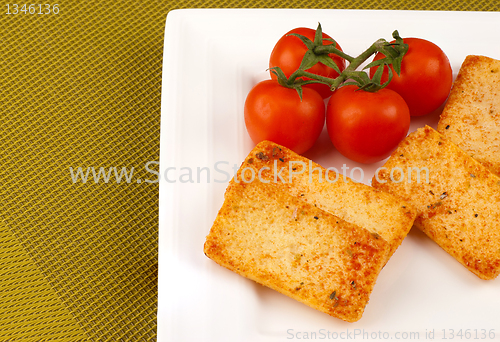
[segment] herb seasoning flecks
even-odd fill
[[[261,160],[266,161],[270,158],[262,152],[258,152],[257,154],[256,152],[256,157]]]
[[[275,146],[274,148],[273,146],[272,155],[273,157],[277,155],[278,148]]]

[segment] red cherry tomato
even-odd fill
[[[288,77],[299,68],[304,55],[308,50],[304,43],[297,36],[289,36],[289,34],[294,33],[302,35],[314,41],[315,34],[315,30],[308,28],[297,28],[290,31],[280,38],[272,51],[269,63],[269,67],[280,67],[286,76]],[[333,69],[321,63],[318,63],[306,71],[319,75],[334,78],[339,74]],[[328,85],[316,83],[304,86],[315,90],[324,98],[328,97],[332,94]],[[345,68],[345,60],[334,54],[329,55],[342,72]],[[332,38],[323,32],[323,38]],[[271,73],[272,79],[276,79],[275,74]],[[335,48],[342,50],[338,43]],[[333,44],[330,42],[324,42],[324,45]]]
[[[325,106],[322,97],[314,90],[307,88],[303,88],[302,102],[296,90],[280,86],[276,80],[268,80],[258,83],[249,93],[244,104],[244,113],[246,128],[252,140],[257,143],[266,139],[289,148],[300,154],[311,148],[319,136],[324,126],[325,120]]]
[[[439,108],[447,98],[450,92],[452,85],[452,69],[449,61],[446,55],[438,46],[431,42],[423,39],[415,38],[404,38],[403,41],[408,44],[409,48],[402,61],[400,77],[393,71],[394,76],[387,88],[394,90],[402,96],[408,105],[412,116],[420,116],[428,114]],[[385,70],[382,78],[382,82],[386,82],[388,78],[388,71]],[[382,59],[385,56],[379,53],[375,56],[374,60]],[[369,70],[372,77],[378,67],[374,67]]]
[[[373,163],[385,159],[397,146],[406,135],[409,129],[410,121],[409,109],[402,97],[392,90],[384,88],[374,93],[360,90],[355,85],[347,85],[334,92],[328,103],[326,117],[328,133],[333,144],[341,154],[352,160],[362,163]]]

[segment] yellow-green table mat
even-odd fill
[[[158,184],[136,182],[148,161],[158,161],[163,37],[166,14],[170,9],[200,7],[359,8],[427,10],[500,10],[498,1],[442,2],[419,0],[410,2],[392,1],[290,1],[280,2],[212,1],[82,1],[68,0],[58,3],[59,13],[46,15],[23,13],[6,15],[8,8],[13,13],[14,5],[2,4],[0,15],[0,341],[152,341],[156,339],[158,216]],[[103,167],[135,168],[134,181],[117,183],[113,176],[109,182],[72,182],[69,168]]]

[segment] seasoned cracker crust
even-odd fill
[[[500,272],[500,178],[429,126],[412,133],[398,146],[384,166],[386,169],[373,178],[373,186],[381,190],[389,192],[412,204],[417,209],[418,215],[414,224],[468,269],[482,279],[495,279]],[[407,178],[409,167],[422,169],[427,168],[429,172],[429,184],[422,177],[419,184],[414,171],[410,183]],[[400,183],[400,171],[393,172],[393,182],[390,177],[390,170],[402,169],[405,176]]]
[[[286,191],[292,195],[313,204],[330,213],[366,229],[373,233],[378,234],[390,243],[389,259],[407,235],[412,226],[416,216],[416,211],[411,205],[392,195],[378,190],[364,184],[355,182],[351,179],[331,170],[327,170],[318,164],[284,147],[269,141],[265,141],[258,144],[247,157],[243,163],[237,175],[237,179],[242,180],[241,173],[243,169],[253,169],[258,182],[259,170],[261,179],[277,184],[281,191]],[[246,177],[251,173],[247,170]],[[326,177],[328,171],[329,182]]]
[[[437,130],[474,158],[480,162],[496,174],[500,176],[500,61],[488,57],[471,55],[466,57],[455,80],[447,102],[441,115]]]
[[[313,205],[282,191],[274,184],[265,184],[260,182],[238,183],[232,181],[226,192],[224,203],[205,242],[204,251],[206,255],[220,265],[332,316],[351,322],[359,320],[368,301],[377,277],[385,262],[389,247],[386,241],[362,228],[347,222]]]
[[[284,147],[271,142],[265,141],[257,145],[246,158],[226,190],[224,203],[207,237],[204,249],[206,255],[219,264],[239,274],[278,291],[321,311],[349,322],[360,320],[379,273],[409,231],[416,216],[416,210],[407,203],[391,195],[333,173]],[[331,179],[338,178],[336,182],[326,182],[327,172]]]

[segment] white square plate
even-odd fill
[[[253,146],[244,126],[243,106],[246,95],[254,84],[269,77],[267,70],[269,55],[276,41],[290,29],[302,26],[313,28],[320,22],[324,32],[335,38],[346,52],[356,56],[378,38],[389,39],[396,28],[403,37],[420,37],[434,42],[446,52],[456,74],[466,55],[474,54],[500,58],[500,13],[325,10],[287,10],[267,9],[245,10],[216,10],[197,9],[172,11],[167,16],[165,36],[162,94],[160,165],[159,242],[159,280],[158,341],[285,341],[303,339],[333,340],[440,339],[500,340],[500,279],[489,281],[480,280],[420,232],[413,229],[381,273],[362,319],[355,323],[347,323],[322,313],[220,267],[203,254],[203,244],[223,200],[223,195],[230,178]],[[323,131],[320,142],[305,155],[326,167],[361,167],[364,172],[363,182],[368,184],[374,172],[382,163],[367,166],[352,162],[337,153]],[[412,119],[411,131],[428,124],[435,127],[440,115],[436,114]]]

